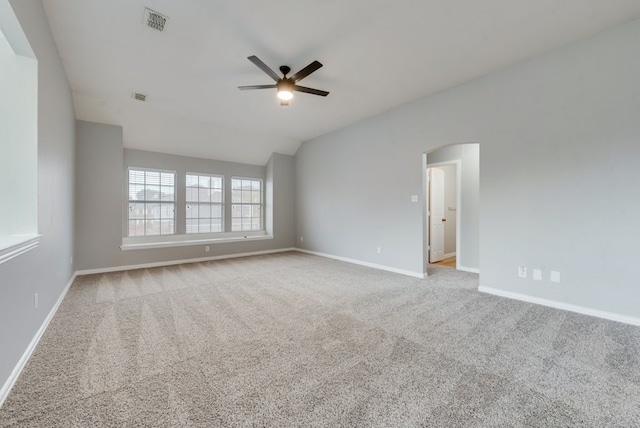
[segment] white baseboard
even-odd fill
[[[422,273],[399,269],[383,265],[342,257],[324,253],[317,252],[299,248],[295,248],[295,250],[300,252],[318,256],[337,260],[354,264],[368,267],[391,272],[409,276],[424,279],[425,275]]]
[[[575,305],[545,299],[488,287],[480,286],[478,290],[481,292],[508,298],[527,302],[568,311],[619,322],[636,326],[640,326],[640,318],[612,313]]]
[[[68,282],[60,296],[42,324],[29,344],[27,348],[13,370],[11,374],[0,390],[0,408],[8,396],[11,390],[35,349],[62,302],[77,275],[75,272]]]
[[[457,253],[456,252],[452,252],[450,253],[444,254],[443,257],[444,259],[456,256]]]
[[[458,270],[473,273],[480,274],[480,270],[477,268],[472,268],[459,265],[455,268]]]
[[[75,273],[78,275],[83,275],[103,273],[113,272],[137,269],[149,268],[191,263],[244,257],[269,254],[296,250],[296,248],[291,247],[287,248],[250,252],[238,253],[234,254],[213,256],[201,258],[174,260],[141,264],[116,266],[104,268],[80,270]]]

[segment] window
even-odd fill
[[[232,231],[257,231],[262,230],[262,180],[254,179],[236,178],[232,178]]]
[[[201,174],[187,173],[186,178],[186,234],[199,233],[214,233],[223,232],[223,177]]]
[[[170,235],[175,233],[175,173],[168,171],[129,168],[129,183],[128,236],[139,236]]]

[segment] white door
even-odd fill
[[[444,204],[444,170],[437,168],[430,168],[428,172],[429,182],[429,243],[430,247],[429,254],[429,262],[432,263],[442,260],[444,255]]]

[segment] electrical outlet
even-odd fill
[[[542,280],[542,270],[540,269],[533,269],[533,279],[538,281]]]
[[[518,276],[521,278],[526,278],[527,276],[527,270],[526,266],[522,265],[518,267]]]
[[[560,283],[560,272],[556,271],[552,271],[551,270],[550,277],[551,282],[556,283]]]
[[[303,242],[304,241],[304,237],[302,236],[300,236],[300,241]]]
[[[37,309],[38,305],[39,301],[38,303],[38,293],[35,293],[34,296],[34,309]]]
[[[377,247],[377,254],[381,254],[381,247]]]
[[[209,252],[210,251],[210,247],[209,246],[205,246],[205,252]]]
[[[418,195],[411,195],[411,202],[418,202]]]

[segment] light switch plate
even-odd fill
[[[411,202],[418,202],[418,195],[411,195]]]

